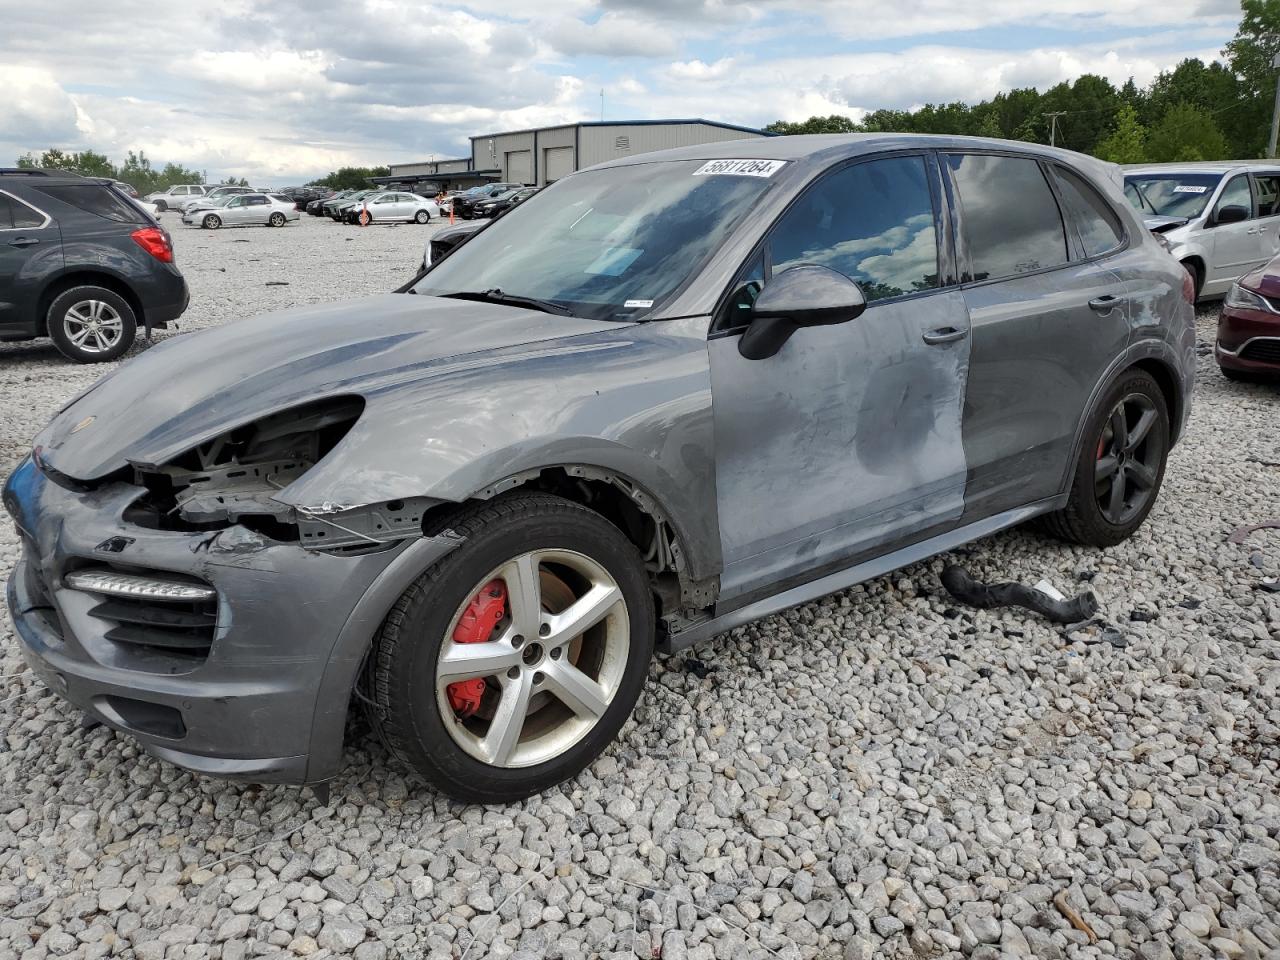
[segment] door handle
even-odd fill
[[[1109,312],[1122,304],[1121,298],[1108,294],[1092,299],[1088,302],[1088,306],[1095,311],[1102,313]]]
[[[20,237],[10,241],[8,245],[21,248],[38,244],[41,241],[37,238]]]
[[[967,330],[961,329],[951,326],[947,326],[926,332],[921,336],[925,344],[932,345],[939,345],[959,340],[967,336]]]

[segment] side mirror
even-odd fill
[[[752,305],[750,324],[739,340],[739,352],[745,359],[760,360],[775,355],[798,328],[842,323],[858,318],[866,308],[865,298],[858,284],[838,272],[819,265],[802,265],[785,270],[772,278]]]
[[[1228,205],[1217,209],[1215,216],[1215,225],[1221,225],[1242,222],[1249,218],[1249,210],[1245,206],[1239,205]]]

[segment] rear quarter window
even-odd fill
[[[1090,258],[1102,255],[1116,249],[1123,243],[1124,233],[1118,216],[1109,204],[1098,194],[1096,190],[1075,173],[1064,168],[1054,166],[1054,171],[1064,204],[1077,230],[1086,257]]]
[[[141,211],[108,187],[95,184],[75,184],[37,185],[33,184],[32,189],[101,219],[123,223],[144,223],[145,219]]]

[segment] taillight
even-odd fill
[[[1195,281],[1190,270],[1184,269],[1183,273],[1182,294],[1185,300],[1194,307],[1196,303]]]
[[[157,227],[147,227],[134,231],[131,235],[133,240],[139,244],[145,251],[159,261],[165,263],[174,262],[173,249],[168,235],[161,229]]]

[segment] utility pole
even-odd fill
[[[1056,146],[1056,133],[1058,118],[1066,114],[1066,111],[1047,112],[1046,116],[1051,119],[1050,146]]]
[[[1267,156],[1269,158],[1275,158],[1277,149],[1277,135],[1280,130],[1280,73],[1278,73],[1276,94],[1273,109],[1273,114]],[[1277,53],[1273,59],[1273,67],[1280,71],[1280,53]]]

